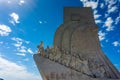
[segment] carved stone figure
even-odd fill
[[[48,45],[45,51],[45,55],[44,56],[48,58],[49,58],[50,49]]]
[[[101,78],[105,77],[105,73],[104,66],[102,64],[98,63],[94,65],[94,70],[92,70],[93,74],[97,77],[101,77]]]
[[[75,64],[75,68],[76,70],[81,72],[81,68],[82,64],[81,65],[82,62],[83,61],[78,58],[76,58]]]
[[[60,49],[56,46],[54,46],[54,51],[56,54],[59,50]]]
[[[53,49],[54,48],[51,48],[49,54],[49,58],[52,60],[54,60],[54,57],[56,54]]]
[[[76,58],[73,56],[71,56],[70,64],[70,68],[74,68],[75,70],[76,64]]]
[[[69,64],[71,57],[70,55],[62,54],[61,61],[61,63],[65,65],[65,66],[69,66]]]
[[[38,54],[39,54],[43,55],[44,53],[44,46],[43,48],[44,44],[42,40],[40,44],[40,45],[37,46],[38,50]]]
[[[50,48],[48,45],[45,51],[48,52],[49,52]]]
[[[55,56],[54,57],[55,61],[58,61],[60,64],[61,58],[62,53],[58,50]]]
[[[88,61],[86,60],[85,60],[81,62],[81,72],[82,72],[88,75],[92,75],[89,69],[88,65]]]

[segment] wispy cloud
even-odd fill
[[[10,38],[14,41],[16,41],[16,43],[12,44],[16,47],[20,47],[22,45],[23,41],[21,38],[17,38],[13,37],[14,38]]]
[[[11,19],[10,20],[9,22],[13,24],[14,25],[20,23],[19,20],[19,15],[16,13],[14,12],[10,14]]]
[[[97,19],[102,15],[99,14],[94,14],[94,18]]]
[[[104,26],[107,27],[106,30],[109,31],[113,30],[114,27],[112,26],[113,22],[113,19],[110,17],[108,17],[105,22]]]
[[[101,17],[101,15],[97,13],[99,12],[96,10],[94,10],[94,18],[97,19]]]
[[[105,0],[105,5],[108,5],[108,9],[109,8],[116,4],[117,2],[117,0]]]
[[[33,51],[29,48],[27,51],[31,54],[33,54]]]
[[[120,46],[120,43],[118,41],[114,41],[112,44],[115,46]]]
[[[120,12],[118,16],[115,20],[115,24],[118,24],[120,21]]]
[[[47,23],[47,21],[42,21],[40,20],[39,22],[40,24]]]
[[[28,72],[26,67],[24,66],[19,65],[13,62],[9,61],[4,58],[0,57],[0,77],[4,78],[6,80],[43,80],[40,78],[41,77],[31,72]]]
[[[101,21],[100,18],[102,15],[98,14],[98,11],[96,10],[94,10],[94,15],[95,23],[98,23],[96,24],[101,23],[103,22]]]
[[[24,53],[16,53],[16,55],[20,56],[24,56],[25,58],[26,54]]]
[[[26,59],[22,59],[25,61],[29,61],[29,58],[24,58]]]
[[[21,5],[25,3],[25,0],[19,0],[19,5]]]
[[[17,37],[14,37],[10,39],[17,42],[13,44],[14,46],[19,47],[23,44],[23,42],[27,44],[31,43],[29,42],[31,41],[27,41]]]
[[[14,7],[18,5],[22,6],[22,5],[26,3],[26,0],[0,0],[0,4],[4,4],[8,4],[8,6],[13,6],[14,4]],[[7,5],[5,5],[5,6],[6,6]]]
[[[12,44],[16,47],[16,48],[19,54],[20,53],[19,55],[21,55],[19,56],[24,55],[25,57],[24,53],[28,53],[33,54],[33,50],[32,52],[31,48],[28,48],[22,44],[29,44],[30,42],[31,41],[27,41],[17,37],[18,38],[14,37],[10,39],[16,42]]]
[[[1,42],[0,40],[0,45],[3,44],[2,40]]]
[[[107,6],[107,11],[106,9],[107,15],[108,15],[117,11],[118,9],[118,8],[117,4],[118,0],[105,0],[105,6]]]
[[[11,28],[9,26],[2,24],[0,24],[0,35],[3,36],[8,36],[10,32],[12,32]]]
[[[112,6],[114,7],[110,7],[108,10],[108,13],[112,13],[117,11],[118,7],[117,9],[117,6]]]
[[[99,38],[100,42],[101,41],[105,39],[106,33],[101,31],[98,32]]]
[[[27,52],[26,48],[27,49],[25,46],[19,46],[21,47],[17,48],[18,52],[25,53]]]
[[[83,4],[84,7],[92,7],[92,9],[96,9],[98,6],[98,4],[99,0],[94,1],[96,0],[80,0]]]
[[[104,3],[101,3],[100,5],[100,9],[101,7],[103,10],[104,6]]]
[[[102,23],[102,21],[100,20],[95,20],[95,23],[99,24],[97,23]]]

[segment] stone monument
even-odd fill
[[[100,45],[98,37],[98,28],[94,21],[92,10],[91,8],[87,7],[82,8],[80,7],[65,7],[64,10],[64,20],[63,24],[59,26],[55,33],[54,39],[54,43],[53,47],[49,47],[49,45],[44,51],[43,45],[43,41],[38,47],[38,54],[34,54],[34,59],[40,72],[42,76],[43,80],[120,80],[120,75],[118,71],[109,60],[102,51]]]

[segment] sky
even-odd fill
[[[99,28],[98,35],[102,49],[105,54],[116,67],[120,72],[120,25],[120,0],[0,0],[0,78],[2,78],[6,80],[42,80],[37,68],[33,59],[33,54],[36,54],[38,49],[37,50],[37,45],[41,42],[39,41],[44,41],[44,47],[46,48],[47,45],[52,46],[53,42],[54,34],[59,25],[63,23],[63,11],[64,7],[92,7],[94,17],[95,21]]]

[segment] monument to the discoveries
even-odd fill
[[[64,8],[64,21],[62,25],[60,25],[56,31],[54,38],[54,45],[52,48],[48,46],[44,51],[43,45],[43,41],[38,47],[38,54],[35,54],[34,57],[35,61],[40,72],[42,76],[43,80],[120,80],[120,75],[116,68],[113,65],[104,54],[101,49],[98,37],[98,28],[94,21],[92,10],[91,8],[79,8],[71,7],[68,7]]]

